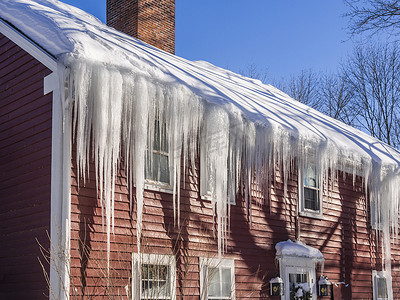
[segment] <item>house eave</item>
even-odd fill
[[[0,17],[0,32],[32,56],[39,61],[49,69],[53,72],[57,72],[57,62],[56,58],[49,53],[24,34],[7,22]]]

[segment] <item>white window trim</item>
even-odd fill
[[[377,291],[377,278],[384,278],[386,281],[386,283],[388,279],[386,275],[385,277],[385,272],[383,271],[379,271],[373,270],[372,273],[373,291],[373,299],[376,300],[384,300],[389,299],[388,297],[384,298],[378,298]],[[389,291],[387,291],[388,296],[389,295]],[[387,283],[386,286],[387,288]]]
[[[171,278],[170,288],[171,300],[176,300],[176,263],[174,255],[151,254],[143,253],[133,253],[132,256],[132,300],[137,300],[141,299],[141,264],[149,264],[168,265],[170,268],[170,280]]]
[[[323,184],[323,178],[322,173],[317,167],[316,169],[319,185],[318,191],[319,191],[318,195],[319,195],[318,199],[319,203],[319,211],[310,210],[305,208],[304,189],[304,168],[307,164],[300,164],[298,171],[298,192],[299,198],[298,205],[299,207],[298,212],[300,216],[303,216],[316,218],[320,219],[323,218],[323,192],[322,188]]]
[[[236,291],[235,282],[235,276],[234,259],[202,258],[199,259],[200,271],[200,300],[208,300],[208,267],[215,268],[222,267],[231,269],[231,300],[235,300],[235,289]]]
[[[290,291],[289,276],[290,272],[307,272],[309,276],[310,283],[310,287],[312,294],[312,299],[315,300],[317,299],[317,289],[316,274],[315,270],[316,268],[316,264],[318,261],[311,258],[303,257],[297,257],[286,256],[282,257],[279,257],[280,276],[284,283],[284,287],[285,291],[283,296],[281,296],[281,300],[290,299]]]

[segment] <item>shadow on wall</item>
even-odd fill
[[[261,220],[257,217],[253,216],[253,226],[251,226],[246,214],[245,202],[241,199],[237,199],[236,205],[232,207],[231,218],[231,226],[232,252],[240,255],[247,268],[245,269],[235,270],[248,276],[254,276],[259,280],[255,284],[261,282],[262,284],[260,289],[252,291],[247,291],[245,286],[241,286],[242,282],[237,282],[237,294],[242,289],[244,293],[252,292],[251,298],[270,299],[269,282],[271,278],[276,277],[279,273],[279,267],[275,258],[275,246],[277,242],[295,238],[295,233],[294,224],[290,221],[292,216],[290,212],[295,212],[290,195],[297,194],[294,188],[288,190],[288,202],[285,204],[283,193],[283,183],[271,180],[268,187],[259,189],[259,198],[251,197],[251,203],[253,210],[258,210],[264,215]],[[268,189],[273,189],[275,196],[270,196]]]

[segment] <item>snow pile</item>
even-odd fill
[[[320,260],[324,260],[322,253],[317,249],[313,247],[307,245],[299,241],[292,242],[289,238],[289,240],[280,242],[275,245],[276,252],[276,256],[279,257],[285,257],[289,256],[294,257],[304,257],[312,259]]]
[[[308,282],[304,282],[306,283],[298,283],[296,284],[296,288],[298,288],[305,292],[309,292],[310,291],[310,287]],[[303,295],[302,291],[300,297],[303,296]]]
[[[320,278],[318,282],[318,285],[329,285],[331,284],[327,277],[325,277],[322,275],[320,275]]]
[[[336,178],[338,169],[363,176],[366,190],[376,205],[374,214],[383,229],[386,269],[390,270],[390,225],[397,234],[400,191],[400,153],[382,142],[299,103],[273,87],[203,62],[191,62],[160,50],[108,27],[92,16],[80,10],[54,0],[0,0],[0,16],[57,58],[66,69],[59,72],[60,82],[67,84],[67,93],[61,98],[64,108],[64,118],[72,121],[80,176],[84,179],[91,158],[88,154],[93,152],[99,189],[105,216],[108,237],[113,227],[114,187],[118,165],[125,161],[130,187],[136,191],[138,243],[140,238],[143,203],[143,192],[147,174],[159,163],[150,153],[157,142],[154,135],[165,135],[168,142],[169,185],[173,189],[175,218],[178,225],[180,220],[180,182],[188,166],[194,164],[198,149],[204,152],[208,177],[206,186],[210,193],[218,223],[218,243],[220,251],[224,246],[224,236],[228,228],[229,204],[239,191],[244,193],[248,214],[251,215],[250,199],[253,186],[271,188],[271,178],[275,178],[276,166],[280,166],[284,184],[284,196],[287,196],[287,182],[295,164],[301,169],[311,161],[328,179],[329,169],[331,181],[325,180],[325,195]],[[304,246],[295,243],[296,248],[312,255]]]
[[[283,281],[280,277],[276,277],[272,279],[271,278],[270,283],[283,283]]]

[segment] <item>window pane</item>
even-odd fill
[[[386,283],[386,279],[384,278],[377,278],[377,294],[378,298],[387,298],[387,292]]]
[[[231,282],[231,270],[228,268],[223,268],[221,269],[222,277],[222,296],[225,297],[229,297],[231,294],[231,287],[232,289]]]
[[[170,180],[169,171],[169,162],[168,157],[169,153],[168,144],[168,140],[166,123],[163,123],[160,127],[160,122],[157,120],[155,120],[153,148],[151,152],[149,148],[146,154],[146,159],[145,178],[150,180],[169,184]]]
[[[314,189],[309,189],[311,188],[304,187],[304,207],[307,209],[318,211],[319,209],[319,191]]]
[[[158,293],[161,297],[161,295],[165,297],[170,297],[170,292],[169,281],[160,281],[159,284],[159,291]]]
[[[318,183],[316,175],[316,167],[311,165],[304,167],[304,186],[316,188],[318,187]]]
[[[168,278],[169,270],[169,266],[164,265],[160,265],[159,268],[159,279],[162,280],[167,280]]]
[[[308,282],[308,278],[307,273],[297,273],[293,274],[289,274],[289,280],[290,290],[291,292],[295,290],[296,286],[296,284],[304,283]]]
[[[168,265],[146,264],[142,264],[142,299],[170,299],[170,278],[169,274],[170,272],[170,268]]]
[[[152,154],[148,151],[147,155],[152,155],[153,160],[152,165],[148,156],[147,162],[147,166],[146,170],[145,174],[146,178],[151,180],[169,184],[170,179],[169,172],[169,160],[168,155],[158,153],[154,152]],[[150,170],[147,170],[150,166],[151,166]]]
[[[155,123],[154,134],[154,138],[153,149],[157,151],[169,152],[168,151],[168,141],[166,127],[166,123],[163,123],[162,128],[160,128],[160,125],[158,120],[156,120]]]
[[[145,264],[142,264],[141,273],[142,279],[146,279],[150,278],[148,276],[148,269],[149,265]]]
[[[210,297],[219,297],[221,296],[220,285],[220,278],[219,269],[217,268],[208,268],[209,288],[208,295]]]

